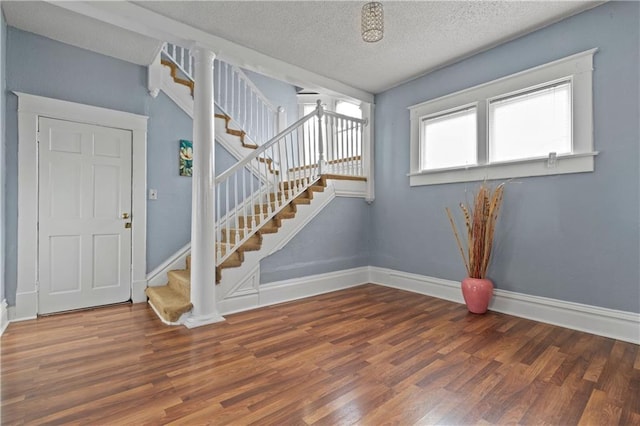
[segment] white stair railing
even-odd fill
[[[229,256],[292,201],[319,179],[322,174],[331,173],[363,177],[362,146],[362,128],[367,124],[365,120],[325,111],[318,100],[318,106],[314,111],[302,118],[217,177],[215,182],[216,188],[216,243],[217,249],[216,262],[217,266],[226,260]],[[254,173],[256,165],[260,168],[259,178]]]
[[[162,53],[165,57],[176,65],[178,69],[183,75],[183,76],[192,81],[195,81],[194,76],[194,58],[190,54],[189,50],[185,48],[169,43],[164,43],[162,49]]]
[[[219,110],[233,119],[236,124],[240,127],[253,142],[259,145],[272,138],[279,130],[279,116],[278,107],[272,104],[239,67],[218,60],[214,62],[214,103]],[[161,53],[169,60],[174,63],[184,78],[195,81],[193,70],[193,58],[189,53],[188,49],[169,43],[164,43]]]
[[[240,68],[221,61],[216,61],[214,68],[214,84],[216,88],[214,95],[216,106],[240,125],[250,139],[259,145],[269,140],[278,133],[278,108],[270,102]]]
[[[363,158],[363,130],[368,121],[348,116],[329,111],[325,111],[324,120],[326,120],[326,136],[324,141],[326,157],[326,166],[322,173],[345,176],[358,177],[365,177],[364,163]]]
[[[324,111],[320,107],[313,112],[302,118],[217,177],[216,182],[216,244],[217,248],[216,265],[220,265],[239,247],[258,231],[260,227],[269,221],[295,198],[320,178],[323,145],[317,142],[323,140],[322,135],[321,117]],[[261,180],[253,174],[256,164],[260,169]],[[308,144],[310,149],[304,149]]]

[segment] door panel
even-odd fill
[[[48,313],[121,302],[129,299],[131,290],[131,228],[125,228],[123,213],[131,214],[131,167],[132,135],[130,131],[40,117],[39,122],[39,252],[38,270],[40,286],[39,291],[39,313]]]
[[[81,272],[81,238],[78,236],[70,236],[61,235],[57,236],[49,236],[49,255],[45,262],[48,267],[50,286],[50,294],[57,294],[74,292],[79,293],[81,289],[80,270]]]
[[[120,283],[120,278],[118,274],[120,270],[119,259],[120,261],[120,235],[116,234],[110,235],[93,235],[93,275],[92,284],[94,288],[102,288],[118,286]]]
[[[93,165],[93,191],[101,196],[94,197],[93,212],[93,218],[107,218],[120,217],[121,213],[120,198],[121,198],[119,181],[120,179],[120,169],[111,165]]]

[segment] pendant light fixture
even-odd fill
[[[383,4],[379,2],[369,2],[364,5],[362,9],[361,25],[362,37],[364,41],[372,43],[380,40],[383,38],[384,26]]]

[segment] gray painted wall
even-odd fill
[[[475,184],[456,184],[412,188],[408,186],[409,105],[465,88],[594,47],[601,48],[595,57],[594,90],[595,144],[601,153],[596,160],[596,173],[522,179],[508,185],[491,274],[498,288],[640,313],[639,230],[639,177],[638,81],[640,54],[638,49],[640,8],[639,3],[609,3],[405,84],[376,97],[376,172],[377,198],[371,208],[359,199],[336,199],[282,250],[262,261],[262,281],[269,282],[370,264],[459,281],[465,275],[444,211],[444,206],[455,206]],[[159,190],[159,201],[149,202],[148,271],[189,240],[190,179],[177,176],[177,142],[191,133],[190,121],[163,94],[154,100],[147,94],[145,68],[63,44],[12,28],[7,29],[6,89],[149,115],[148,186]],[[6,271],[6,296],[9,304],[14,304],[16,277],[17,179],[17,98],[9,93],[6,100]],[[218,159],[224,163],[224,154],[217,150]]]
[[[6,24],[3,12],[0,9],[0,303],[5,299],[5,181],[6,179],[5,150],[6,141],[5,136],[5,127],[6,85],[5,81],[6,69]]]
[[[280,81],[255,72],[247,70],[242,70],[247,76],[265,96],[268,99],[275,105],[284,107],[287,115],[287,121],[288,125],[293,124],[298,118],[298,114],[297,95],[295,87],[285,82]]]
[[[369,264],[370,224],[370,209],[363,199],[351,198],[336,198],[286,245],[283,249],[266,258],[261,261],[261,282],[265,283],[364,266]]]
[[[408,106],[501,77],[598,46],[594,63],[594,125],[595,149],[601,152],[596,159],[596,171],[592,173],[518,179],[506,187],[504,207],[499,221],[496,250],[489,273],[497,288],[633,312],[640,312],[639,229],[639,127],[640,5],[636,2],[611,2],[407,83],[376,96],[376,198],[372,213],[372,231],[371,261],[373,265],[441,278],[460,280],[466,275],[444,211],[445,206],[455,207],[465,196],[465,191],[477,188],[478,183],[409,187],[409,117]]]

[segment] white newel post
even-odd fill
[[[215,182],[214,143],[215,139],[214,118],[214,90],[213,63],[215,53],[197,44],[192,50],[195,61],[194,112],[193,125],[192,211],[191,240],[191,301],[193,305],[192,315],[185,322],[186,327],[190,328],[225,320],[218,312],[215,291]]]
[[[372,103],[363,103],[361,106],[362,116],[367,122],[366,126],[363,127],[362,140],[363,145],[362,148],[363,166],[364,174],[367,179],[367,186],[365,200],[369,203],[373,202],[375,198],[374,171],[374,109],[375,105]]]
[[[319,172],[319,176],[325,173],[326,166],[325,161],[325,151],[322,128],[323,121],[324,109],[321,103],[321,100],[317,100],[317,110],[318,122],[317,141],[319,153],[319,162],[318,166]]]
[[[277,128],[275,134],[278,134],[287,128],[287,114],[283,106],[278,106],[277,111]]]

